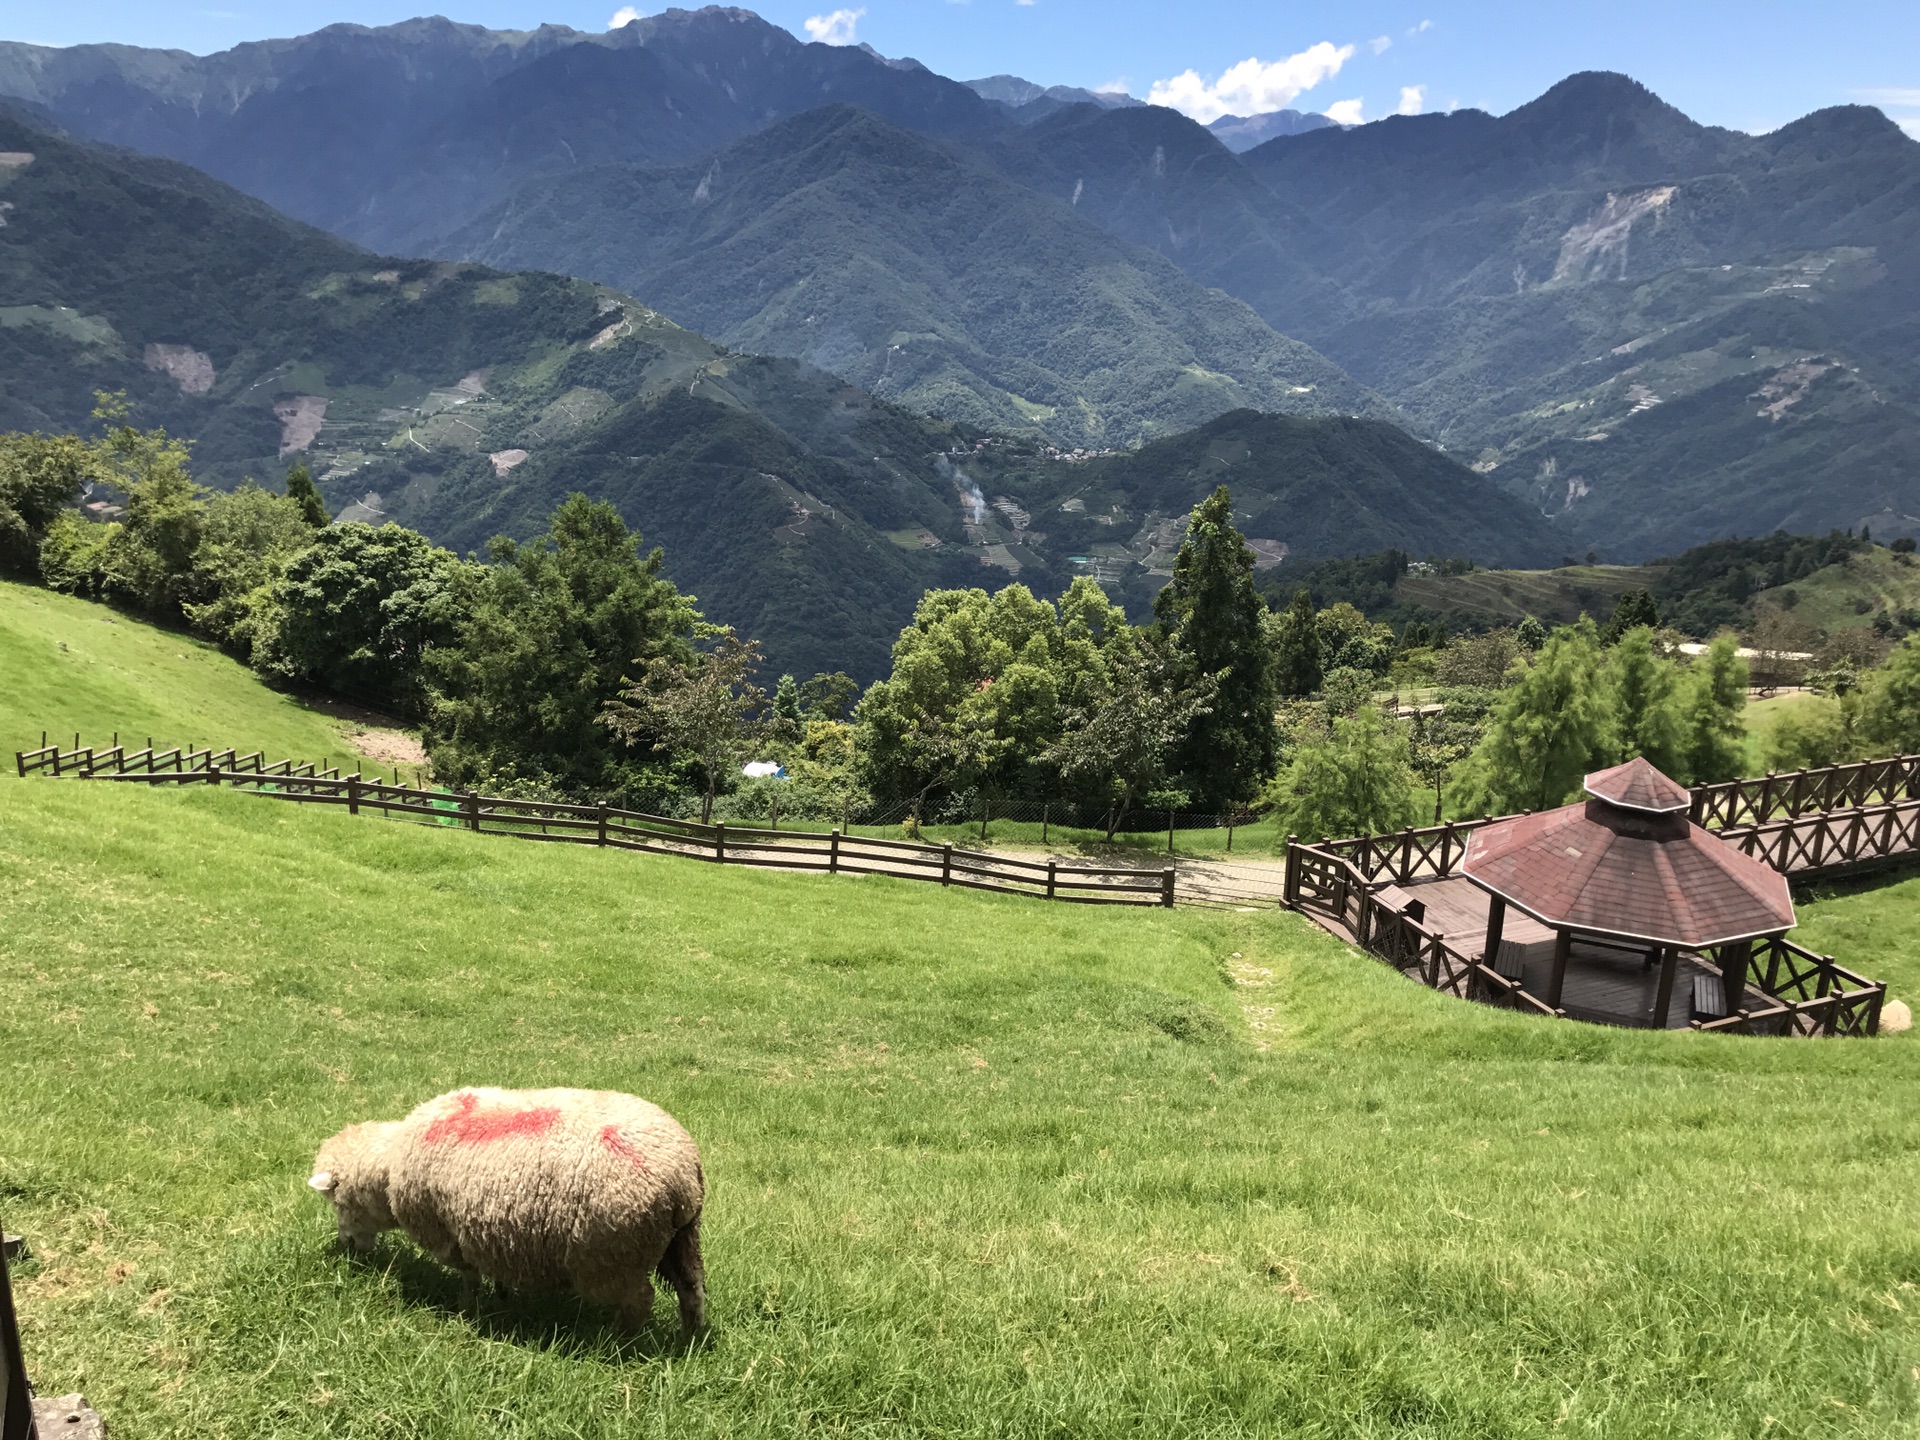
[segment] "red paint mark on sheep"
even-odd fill
[[[643,1152],[620,1134],[618,1125],[610,1124],[603,1127],[599,1136],[601,1145],[610,1152],[628,1161],[637,1168],[643,1170],[647,1167]]]
[[[458,1144],[483,1144],[512,1138],[541,1136],[551,1130],[561,1117],[558,1108],[548,1107],[516,1111],[477,1112],[478,1097],[469,1092],[459,1096],[455,1113],[436,1119],[426,1130],[422,1141],[430,1145],[448,1141]]]

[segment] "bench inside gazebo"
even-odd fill
[[[1755,943],[1783,935],[1797,924],[1787,880],[1777,871],[1745,855],[1688,819],[1691,794],[1641,758],[1587,777],[1588,799],[1559,809],[1494,822],[1475,830],[1454,874],[1376,892],[1376,901],[1440,933],[1549,1008],[1578,1019],[1624,1026],[1682,1028],[1696,1021],[1774,1010],[1773,977],[1752,973]]]

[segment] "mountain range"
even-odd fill
[[[1343,127],[1283,113],[1199,125],[1163,107],[1001,75],[963,83],[859,46],[808,45],[742,9],[673,10],[596,35],[555,26],[507,33],[431,19],[376,30],[345,25],[203,57],[114,46],[0,46],[0,88],[74,134],[181,158],[307,222],[383,250],[565,271],[607,282],[726,344],[800,358],[921,411],[1069,447],[1144,444],[1241,407],[1387,418],[1465,461],[1552,520],[1564,546],[1632,560],[1728,532],[1870,524],[1878,533],[1920,530],[1919,146],[1876,111],[1842,106],[1758,137],[1698,125],[1623,75],[1578,74],[1504,117],[1468,109]]]
[[[96,389],[126,390],[140,420],[193,440],[195,474],[220,485],[254,476],[272,483],[296,458],[308,461],[339,518],[407,523],[460,550],[500,533],[530,535],[568,492],[606,498],[667,555],[668,572],[717,620],[760,638],[774,672],[844,669],[864,680],[885,672],[888,648],[925,587],[1024,580],[1050,594],[1078,573],[1097,573],[1143,617],[1187,508],[1223,478],[1258,504],[1280,496],[1300,441],[1285,425],[1327,426],[1242,412],[1222,469],[1201,456],[1226,420],[1155,450],[1102,456],[923,416],[798,359],[751,355],[702,337],[611,286],[536,270],[508,272],[469,262],[383,257],[297,221],[180,163],[79,142],[0,108],[0,430],[84,428]],[[1455,549],[1519,559],[1551,543],[1543,521],[1476,475],[1381,420],[1354,420],[1319,447],[1326,483],[1297,488],[1249,522],[1265,553],[1338,551],[1353,520],[1341,497],[1369,485],[1367,543],[1416,547],[1440,495]],[[1025,523],[1026,506],[1060,512],[1043,526]]]
[[[1162,106],[1002,76],[962,83],[861,47],[806,44],[742,9],[651,16],[611,31],[491,31],[432,18],[380,29],[342,26],[202,57],[121,46],[0,46],[0,92],[17,106],[0,141],[0,425],[75,425],[94,387],[127,388],[145,416],[195,438],[201,469],[224,484],[310,454],[337,509],[402,519],[460,547],[531,526],[569,488],[614,497],[715,616],[759,633],[782,668],[872,672],[923,585],[1016,574],[1043,589],[1091,572],[1141,612],[1198,490],[1224,479],[1265,562],[1385,548],[1516,565],[1586,550],[1634,561],[1727,534],[1871,526],[1879,536],[1920,531],[1920,146],[1874,110],[1842,106],[1759,137],[1701,126],[1622,75],[1578,74],[1504,117],[1468,110],[1344,127],[1285,111],[1200,125]]]

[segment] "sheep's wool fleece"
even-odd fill
[[[467,1265],[511,1287],[533,1289],[577,1283],[586,1274],[628,1271],[643,1275],[657,1263],[673,1235],[700,1215],[704,1189],[696,1143],[672,1117],[648,1101],[617,1092],[564,1089],[516,1090],[474,1087],[439,1096],[412,1111],[389,1141],[390,1207],[400,1226],[436,1255],[458,1254]]]

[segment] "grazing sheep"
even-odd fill
[[[646,1100],[615,1092],[562,1089],[519,1091],[477,1087],[444,1094],[417,1107],[405,1120],[351,1125],[321,1146],[309,1186],[333,1201],[342,1246],[365,1253],[381,1231],[398,1227],[444,1264],[517,1290],[569,1286],[587,1300],[618,1305],[631,1325],[645,1325],[652,1308],[654,1270],[677,1292],[683,1332],[703,1326],[706,1290],[698,1231],[705,1187],[696,1144],[676,1121]]]

